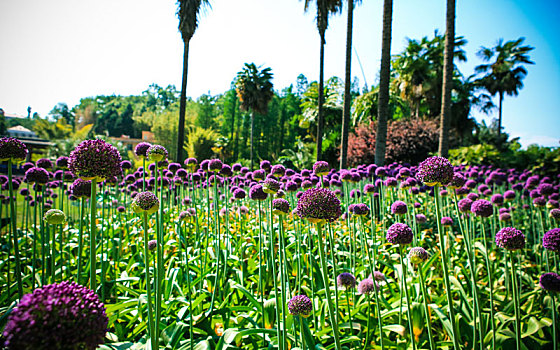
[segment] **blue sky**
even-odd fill
[[[139,94],[152,83],[180,86],[182,63],[182,42],[178,32],[175,1],[149,0],[51,0],[1,0],[0,6],[0,106],[8,113],[25,115],[27,106],[44,116],[60,101],[73,107],[83,97],[105,94]],[[275,88],[279,90],[295,82],[301,72],[313,81],[318,78],[319,39],[314,20],[314,9],[305,15],[302,2],[295,0],[211,0],[212,8],[205,11],[190,45],[189,74],[187,95],[196,98],[205,93],[218,94],[228,89],[237,72],[248,62],[271,67],[275,76]],[[481,63],[474,53],[482,46],[493,46],[499,37],[508,40],[526,37],[525,43],[534,47],[531,57],[536,64],[528,67],[529,74],[518,97],[505,97],[503,113],[505,131],[520,138],[524,146],[533,143],[558,147],[560,136],[560,114],[557,107],[560,94],[560,2],[555,0],[517,1],[459,0],[457,4],[456,32],[468,40],[466,47],[468,62],[459,66],[465,75],[472,74],[474,66]],[[433,35],[434,29],[444,32],[445,16],[445,0],[398,0],[394,3],[392,53],[401,52],[407,39]],[[377,82],[380,56],[382,0],[365,0],[355,9],[354,44],[363,67],[363,75],[354,53],[352,73],[364,85],[364,74],[369,85]],[[343,77],[346,14],[331,18],[326,40],[325,75]]]

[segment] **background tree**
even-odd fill
[[[317,125],[317,135],[316,139],[317,145],[317,160],[321,159],[322,146],[323,128],[324,119],[323,118],[323,106],[324,98],[323,94],[324,74],[324,56],[325,34],[326,30],[328,27],[328,20],[330,15],[341,11],[342,7],[342,0],[315,0],[317,11],[316,21],[320,37],[320,63],[319,67],[320,71],[319,76],[318,112]],[[305,0],[304,11],[308,10],[312,0]]]
[[[254,117],[255,113],[262,115],[268,113],[268,105],[274,94],[272,80],[273,75],[269,67],[260,70],[254,63],[246,64],[244,68],[238,73],[235,84],[238,97],[239,97],[241,109],[245,111],[251,111],[251,120],[250,153],[251,171],[253,168],[254,163],[253,156],[254,124]]]
[[[198,16],[203,5],[209,5],[209,0],[179,0],[177,14],[179,18],[179,28],[184,44],[183,69],[180,103],[178,127],[177,148],[176,146],[177,161],[182,163],[184,159],[183,151],[184,143],[184,128],[186,100],[186,93],[188,70],[188,65],[189,43],[197,28],[198,24]]]
[[[385,161],[386,142],[387,132],[387,120],[389,97],[390,62],[391,32],[392,34],[392,16],[393,0],[384,0],[383,13],[382,46],[379,89],[378,108],[378,118],[375,145],[375,164],[380,165],[384,165]]]
[[[440,117],[440,126],[438,154],[443,157],[447,157],[449,146],[449,129],[451,118],[451,92],[453,80],[453,73],[454,67],[453,63],[454,53],[455,31],[455,0],[447,0],[446,26],[445,41],[443,76],[442,99]]]
[[[530,59],[528,53],[534,49],[532,46],[522,46],[525,38],[521,37],[520,39],[509,41],[504,43],[502,38],[498,42],[494,47],[490,48],[482,47],[477,54],[484,61],[489,63],[476,66],[475,71],[483,75],[478,81],[492,96],[499,95],[497,134],[500,135],[502,127],[502,103],[505,94],[509,96],[517,96],[520,90],[523,86],[523,80],[527,74],[527,71],[523,64],[535,64]]]

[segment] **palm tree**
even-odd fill
[[[183,150],[185,130],[184,125],[185,121],[186,101],[186,93],[188,69],[188,65],[189,43],[197,28],[198,24],[198,16],[203,6],[209,6],[209,0],[178,0],[178,9],[177,14],[179,18],[179,27],[184,45],[183,70],[181,90],[178,131],[177,144],[177,162],[183,162]]]
[[[324,121],[323,114],[323,107],[324,97],[323,93],[324,75],[324,56],[325,34],[326,30],[328,27],[328,19],[331,14],[340,12],[342,5],[342,0],[315,0],[317,8],[317,15],[316,20],[320,38],[320,62],[319,87],[317,129],[317,160],[321,160],[323,128]],[[304,11],[308,10],[312,0],[305,0]]]
[[[382,44],[380,75],[378,102],[378,120],[376,133],[375,156],[375,163],[380,166],[385,164],[385,158],[387,131],[388,108],[389,100],[390,61],[391,58],[390,53],[391,41],[393,0],[384,0],[383,15]]]
[[[445,39],[443,75],[443,80],[440,119],[440,130],[438,152],[439,156],[447,157],[449,146],[449,130],[451,118],[451,90],[453,82],[453,74],[454,66],[453,62],[454,54],[455,32],[455,0],[447,0],[446,28]]]
[[[478,51],[477,55],[482,58],[484,62],[492,62],[487,64],[483,64],[475,67],[475,71],[484,75],[477,81],[494,97],[497,93],[499,97],[498,136],[498,140],[501,133],[502,125],[502,105],[504,94],[511,96],[517,96],[520,90],[523,86],[523,80],[528,73],[523,64],[535,64],[530,59],[528,53],[534,49],[532,46],[522,46],[523,42],[526,38],[522,37],[518,39],[503,43],[503,39],[499,39],[495,47],[489,48],[483,47]]]
[[[237,75],[235,83],[236,91],[240,101],[240,109],[246,111],[251,110],[251,126],[250,149],[251,171],[253,168],[253,144],[254,122],[254,113],[265,114],[268,112],[268,105],[274,94],[272,80],[273,75],[269,67],[260,70],[254,63],[246,63],[245,66]]]
[[[348,139],[350,118],[351,100],[351,96],[350,92],[351,86],[351,55],[352,43],[353,21],[354,0],[348,0],[347,27],[346,50],[345,80],[344,98],[343,113],[341,143],[340,170],[346,168],[347,164],[347,157]],[[356,0],[356,5],[362,1],[360,0]]]

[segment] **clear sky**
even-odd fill
[[[139,94],[152,83],[181,86],[183,45],[177,29],[176,2],[168,0],[0,0],[0,106],[6,113],[26,115],[27,105],[44,117],[59,102],[65,102],[71,107],[87,96],[118,94],[122,95]],[[318,80],[319,39],[314,20],[315,8],[304,14],[302,0],[210,0],[212,7],[204,12],[190,46],[189,71],[187,95],[196,98],[205,93],[217,94],[226,91],[245,62],[271,67],[274,74],[275,89],[279,90],[294,83],[301,72],[310,80]],[[520,138],[524,146],[533,143],[558,147],[560,138],[560,0],[457,0],[456,34],[466,36],[468,62],[459,66],[465,75],[473,74],[473,67],[481,63],[474,53],[482,46],[493,46],[499,37],[509,41],[524,35],[526,44],[536,47],[530,56],[536,64],[528,67],[529,74],[518,97],[505,97],[503,113],[505,131]],[[382,0],[365,0],[355,10],[352,74],[370,85],[377,82],[381,48]],[[392,53],[398,53],[404,48],[407,37],[415,39],[432,35],[436,28],[443,34],[445,26],[445,0],[394,0]],[[346,30],[346,13],[331,18],[326,40],[325,76],[344,76],[344,53]],[[359,66],[356,51],[363,67],[363,74]]]

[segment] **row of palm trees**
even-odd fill
[[[476,67],[475,71],[484,77],[468,83],[479,88],[483,88],[492,96],[499,95],[498,136],[501,132],[502,118],[502,104],[504,95],[516,96],[523,85],[523,80],[528,72],[522,64],[532,64],[528,54],[533,48],[529,46],[523,46],[524,37],[514,41],[503,42],[501,39],[496,46],[491,48],[482,47],[478,54],[485,63]],[[441,95],[436,97],[439,102],[441,96],[441,107],[437,112],[440,119],[440,136],[438,152],[441,156],[447,156],[449,145],[449,131],[451,119],[451,93],[454,88],[454,59],[465,60],[465,53],[461,48],[466,42],[463,38],[455,36],[455,0],[447,0],[446,28],[443,58],[443,70],[438,73]],[[384,0],[383,10],[382,47],[379,88],[378,93],[375,162],[382,166],[385,162],[385,150],[390,97],[389,88],[391,77],[391,41],[393,0]],[[252,63],[246,65],[237,75],[235,87],[243,110],[251,111],[251,121],[255,113],[266,113],[268,103],[273,95],[272,74],[269,68],[261,69]],[[177,150],[178,161],[184,160],[183,149],[189,43],[198,25],[198,16],[203,8],[210,5],[209,0],[178,0],[179,29],[184,43],[183,77],[181,90]],[[329,17],[342,11],[343,0],[304,0],[304,11],[308,11],[313,3],[316,7],[316,21],[320,42],[316,151],[316,160],[321,160],[324,119],[324,55],[325,35],[329,22]],[[344,104],[342,116],[342,133],[340,167],[346,168],[350,114],[351,58],[354,7],[362,0],[347,0],[348,10]],[[403,86],[401,90],[416,107],[415,112],[418,118],[420,101],[428,72],[420,60],[414,61],[416,57],[413,53],[406,58],[413,61],[401,62],[410,74],[403,74],[398,78]],[[409,48],[420,52],[426,43],[421,42],[416,46],[412,45]],[[253,163],[252,136],[251,138],[251,166]],[[440,56],[432,59],[442,60]]]

